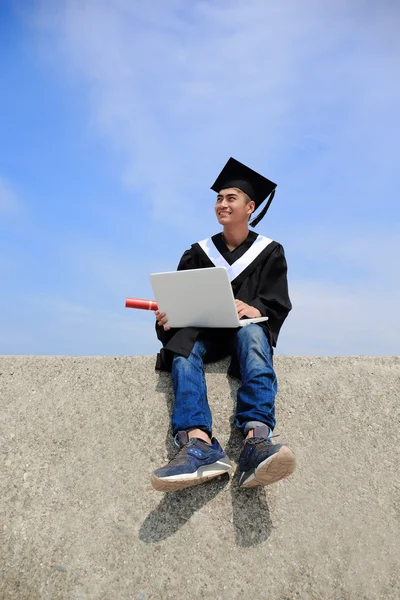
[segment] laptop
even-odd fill
[[[252,323],[266,321],[268,317],[249,318],[239,319],[232,290],[227,271],[223,266],[199,269],[150,274],[150,281],[160,312],[166,312],[169,326],[178,328],[187,327],[224,328],[236,328]]]

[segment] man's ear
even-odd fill
[[[251,212],[249,213],[249,217],[254,213],[255,209],[255,202],[252,200],[246,205],[251,208]]]

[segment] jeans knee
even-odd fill
[[[238,331],[237,336],[237,345],[244,346],[248,347],[261,345],[264,346],[265,344],[269,346],[268,339],[263,329],[259,325],[255,324],[251,324],[244,326]]]
[[[185,368],[185,367],[187,364],[188,359],[185,357],[181,355],[175,354],[172,361],[172,367],[176,369],[176,368],[180,369],[181,368]]]
[[[238,332],[236,340],[236,348],[238,357],[252,362],[257,361],[272,363],[272,353],[268,338],[264,330],[256,324],[251,324],[246,326],[245,326]]]
[[[173,369],[186,370],[198,367],[202,367],[203,363],[203,358],[205,349],[201,342],[196,342],[193,347],[191,352],[187,358],[181,355],[175,354],[173,358],[172,365]]]

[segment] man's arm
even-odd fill
[[[290,311],[292,306],[289,296],[287,277],[287,264],[283,248],[280,244],[273,252],[262,270],[256,298],[252,300],[251,305],[260,311],[261,315],[269,317],[269,321],[272,321],[271,325],[278,324],[280,327]]]

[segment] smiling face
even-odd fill
[[[246,194],[237,188],[228,188],[220,191],[217,197],[215,208],[216,215],[219,222],[222,226],[247,223],[251,214],[254,212],[255,206],[255,202],[251,200]]]

